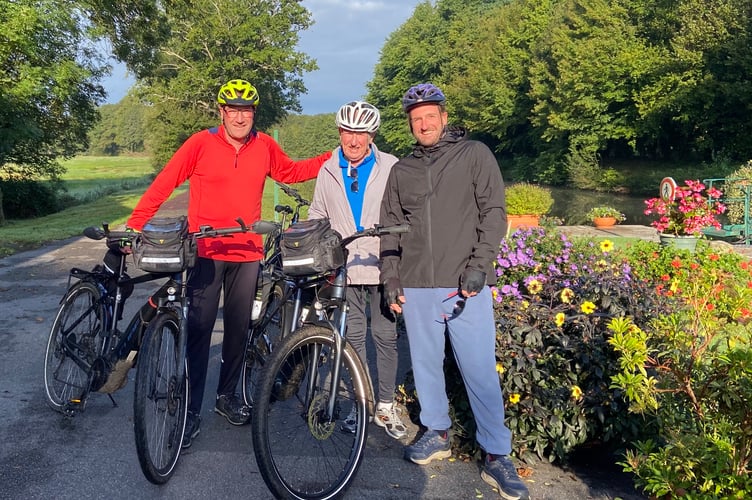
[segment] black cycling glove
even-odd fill
[[[383,283],[384,291],[384,297],[388,306],[392,304],[397,304],[401,306],[402,304],[397,297],[404,296],[404,291],[398,278],[389,278]]]
[[[460,282],[460,289],[470,293],[479,293],[486,285],[486,273],[476,269],[466,268],[461,277]]]

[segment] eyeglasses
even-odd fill
[[[253,115],[256,110],[252,107],[235,108],[224,106],[223,108],[226,113],[229,117],[233,118],[239,115],[246,116],[244,117],[249,117]]]
[[[450,318],[444,317],[444,319],[449,319],[454,318],[458,316],[462,313],[466,305],[466,299],[463,297],[453,305],[452,313]],[[458,291],[454,291],[449,294],[445,300],[445,301],[457,296],[459,293]]]
[[[352,181],[350,185],[350,190],[354,193],[358,193],[359,186],[358,185],[358,172],[357,168],[351,168],[353,167],[349,168],[348,177],[353,180]]]

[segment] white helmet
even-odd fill
[[[342,106],[339,110],[336,116],[335,121],[338,127],[355,132],[362,132],[375,133],[378,129],[380,125],[380,113],[376,107],[364,101],[352,101]]]

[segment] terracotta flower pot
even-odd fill
[[[614,226],[616,223],[616,217],[595,217],[592,222],[596,228],[604,228]]]
[[[508,229],[510,233],[520,228],[525,227],[539,227],[539,223],[540,217],[537,215],[507,215]]]

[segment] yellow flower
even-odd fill
[[[607,240],[602,240],[600,243],[600,248],[602,252],[609,252],[614,249],[614,244],[612,241],[605,239]]]
[[[582,391],[577,385],[573,385],[571,391],[571,397],[576,400],[580,399],[582,396]]]
[[[512,404],[518,404],[521,398],[520,394],[516,393],[514,393],[509,396],[509,402]]]
[[[609,265],[605,260],[601,259],[596,262],[595,261],[594,268],[598,271],[602,271],[600,272],[607,270],[609,267]]]
[[[492,290],[492,298],[495,300],[497,300],[499,292],[497,288],[493,287]]]
[[[595,304],[589,301],[587,301],[582,304],[580,308],[581,312],[585,313],[586,314],[591,314],[595,312],[596,308]]]
[[[561,327],[564,323],[566,318],[564,312],[560,312],[556,314],[555,319],[555,323],[557,327]]]
[[[565,303],[570,303],[572,299],[573,299],[575,295],[573,291],[569,288],[564,288],[561,292],[560,297],[562,302]]]
[[[676,293],[679,289],[679,281],[676,279],[674,279],[671,284],[670,287],[670,291],[674,293]]]
[[[500,375],[504,373],[504,367],[501,362],[497,362],[496,365],[496,372]]]
[[[521,308],[523,311],[529,308],[530,304],[527,300],[523,300],[521,303]]]
[[[528,283],[527,287],[530,293],[534,295],[538,293],[542,290],[543,286],[539,280],[533,279]]]

